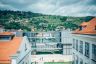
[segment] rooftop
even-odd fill
[[[94,18],[88,22],[83,22],[80,26],[80,28],[79,28],[72,33],[76,34],[84,34],[91,35],[95,35],[96,33],[96,18]]]
[[[0,41],[0,63],[10,63],[10,56],[14,55],[14,53],[15,55],[21,43],[22,39],[22,37],[15,37],[11,40],[5,41]],[[0,33],[0,35],[11,35],[11,33],[7,32],[3,32],[5,33]]]
[[[0,35],[15,35],[11,32],[1,32]]]

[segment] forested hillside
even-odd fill
[[[17,11],[3,10],[5,11],[0,10],[0,25],[4,26],[5,29],[18,29],[16,30],[21,29],[25,31],[31,31],[33,29],[36,31],[43,31],[41,30],[46,31],[50,31],[58,29],[61,30],[64,28],[66,29],[69,28],[73,30],[77,28],[78,28],[78,27],[80,24],[81,23],[84,21],[86,21],[86,22],[92,19],[94,17],[89,16],[85,17],[76,17],[62,16],[48,15],[46,15],[38,13],[27,12],[21,11]]]

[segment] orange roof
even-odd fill
[[[78,33],[80,29],[79,28],[77,29],[72,33],[75,34],[73,33]]]
[[[84,22],[79,26],[87,26],[88,24],[88,22]]]
[[[0,63],[10,63],[10,59],[11,61],[10,56],[11,56],[15,54],[16,54],[17,51],[21,43],[22,39],[22,37],[14,37],[12,40],[8,41],[0,41]]]
[[[84,34],[96,34],[96,29],[95,31],[96,25],[96,18],[93,18],[93,19],[86,23],[86,27],[81,30],[76,31],[73,33]],[[82,25],[81,24],[82,28],[84,26],[84,22],[82,27]]]
[[[13,33],[11,32],[1,32],[0,35],[13,35]]]

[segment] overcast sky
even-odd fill
[[[30,11],[38,13],[49,14],[56,15],[71,16],[96,16],[96,0],[0,0],[0,9],[7,10],[5,9],[10,10],[15,10],[26,11]]]

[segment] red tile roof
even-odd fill
[[[8,41],[0,41],[0,64],[3,63],[10,63],[10,59],[11,61],[10,56],[11,56],[15,54],[16,54],[17,51],[21,43],[22,39],[22,37],[14,37],[12,40]]]
[[[88,22],[84,22],[79,26],[87,26],[88,24]]]
[[[93,18],[93,19],[86,23],[85,22],[80,25],[85,28],[81,29],[83,30],[79,30],[79,28],[77,31],[76,29],[74,33],[77,34],[96,34],[96,29],[95,31],[96,27],[96,18]],[[84,27],[85,26],[87,27]]]

